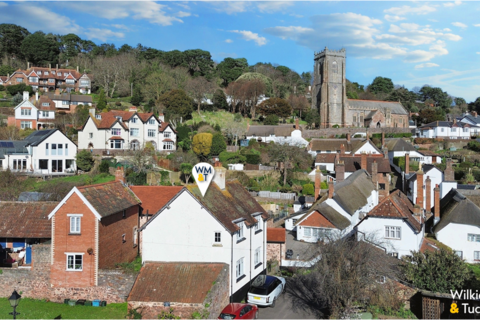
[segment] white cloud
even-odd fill
[[[89,37],[89,39],[97,39],[103,42],[107,41],[108,39],[115,38],[122,38],[124,37],[124,33],[120,32],[115,32],[111,30],[107,29],[93,28],[88,28],[88,30],[83,33]]]
[[[443,31],[449,32],[453,31],[452,30],[448,28],[444,28]]]
[[[480,24],[475,24],[472,26],[479,27],[480,27]]]
[[[120,29],[129,30],[129,27],[126,26],[122,24],[112,24],[111,26],[115,28]]]
[[[454,41],[457,41],[461,39],[461,37],[452,33],[436,32],[431,29],[427,26],[423,27],[417,24],[413,23],[403,23],[399,25],[392,24],[389,29],[387,34],[383,34],[376,36],[376,39],[380,40],[387,43],[396,44],[411,45],[416,46],[434,43],[438,39]]]
[[[283,39],[296,39],[303,34],[307,33],[314,32],[314,30],[315,29],[298,26],[290,26],[286,27],[282,26],[280,26],[273,28],[269,28],[268,32],[278,36]]]
[[[386,20],[390,22],[396,22],[407,19],[404,17],[396,16],[386,15],[384,16],[385,20]]]
[[[8,4],[4,2],[0,2],[0,7],[4,7],[8,6]]]
[[[438,20],[434,19],[428,19],[428,21],[434,22],[438,22]]]
[[[138,20],[146,20],[151,23],[166,26],[171,25],[175,22],[183,23],[182,20],[172,15],[168,14],[164,11],[170,8],[168,6],[151,1],[140,1],[136,2],[128,1],[123,2],[121,1],[109,6],[107,10],[105,8],[105,2],[88,2],[88,6],[83,2],[71,1],[73,2],[55,2],[56,5],[65,7],[108,19],[131,18]]]
[[[187,17],[191,15],[191,13],[187,12],[179,11],[177,14],[177,16],[182,18],[183,17]]]
[[[254,33],[250,31],[242,30],[244,31],[236,30],[231,30],[230,32],[241,34],[243,39],[247,41],[254,41],[258,46],[262,46],[266,44],[267,43],[267,39],[265,37],[259,36],[259,34],[258,33]]]
[[[433,63],[424,63],[422,64],[417,65],[413,68],[415,69],[419,69],[433,67],[437,67],[440,65]]]
[[[257,7],[260,12],[265,13],[272,13],[285,10],[287,8],[293,5],[293,1],[267,1],[263,2],[258,2]]]
[[[228,43],[233,43],[233,40],[229,39],[226,39],[225,42]]]
[[[434,44],[433,44],[429,47],[429,51],[423,50],[416,50],[408,52],[405,57],[404,61],[407,62],[412,62],[410,63],[428,61],[434,58],[434,57],[448,54],[448,50],[445,47],[446,45],[444,41],[439,40]]]
[[[184,3],[178,3],[178,2],[175,4],[187,10],[190,10],[190,8],[188,4]]]
[[[304,16],[303,15],[295,14],[291,14],[289,15],[297,18],[303,18]]]
[[[463,28],[467,28],[467,25],[463,23],[459,22],[453,22],[452,25],[458,27]]]
[[[215,10],[219,12],[223,12],[229,14],[234,14],[239,13],[246,12],[249,7],[250,7],[251,3],[247,1],[221,1],[223,2],[217,1],[212,1],[214,2],[210,2],[214,7]]]
[[[462,2],[457,0],[458,1],[452,2],[448,2],[443,4],[444,7],[452,7],[462,4]]]
[[[396,15],[405,15],[410,14],[421,15],[425,15],[432,12],[436,11],[435,7],[431,5],[424,5],[417,7],[413,7],[405,5],[406,6],[397,7],[393,7],[389,9],[384,10],[384,13],[388,13]]]

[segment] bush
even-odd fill
[[[428,138],[415,138],[414,141],[415,144],[429,144],[434,142],[434,139]]]
[[[314,193],[314,185],[312,184],[304,184],[303,187],[303,194],[306,195],[313,195]]]
[[[0,91],[5,91],[5,87],[2,85],[0,85]]]
[[[264,122],[265,125],[277,125],[279,121],[279,117],[275,115],[269,115],[265,117]]]
[[[254,146],[258,144],[258,141],[255,139],[250,139],[249,142],[248,146],[251,147],[249,146]]]
[[[245,163],[246,161],[246,157],[237,152],[230,152],[224,151],[219,154],[219,159],[222,164]]]
[[[119,107],[123,105],[122,104],[120,101],[116,101],[115,104],[118,108]]]
[[[260,164],[261,159],[260,154],[257,154],[251,153],[246,155],[246,163],[251,164]]]
[[[19,93],[22,95],[23,95],[23,91],[28,91],[30,96],[31,95],[33,94],[33,90],[31,86],[28,86],[24,83],[19,83],[21,84],[14,85],[10,85],[6,87],[7,92],[11,95],[13,96]]]
[[[476,141],[470,141],[469,143],[468,141],[467,147],[468,149],[478,152],[480,151],[480,143]]]
[[[236,113],[234,116],[234,121],[236,122],[240,122],[242,121],[242,117],[240,113]]]
[[[83,151],[78,152],[76,156],[77,167],[81,170],[86,171],[88,171],[92,169],[94,163],[93,158],[91,152],[90,152],[86,150],[81,150]]]
[[[129,169],[127,169],[127,176],[126,178],[127,182],[133,185],[146,185],[147,175],[145,172],[134,172],[133,170]]]
[[[109,173],[109,169],[110,165],[109,161],[103,160],[102,161],[99,167],[100,174],[101,173],[107,173],[107,174]]]

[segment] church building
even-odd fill
[[[347,99],[346,92],[346,78],[345,74],[346,66],[346,50],[342,49],[337,51],[326,48],[322,51],[314,54],[314,78],[312,100],[312,108],[317,108],[320,112],[320,128],[329,128],[334,126],[345,127],[393,128],[397,127],[402,128],[408,128],[409,112],[404,108],[400,102]]]

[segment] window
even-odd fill
[[[75,82],[75,80],[73,79],[66,79],[66,83],[69,84],[74,84]]]
[[[48,157],[49,154],[49,145],[50,144],[46,143],[46,147],[45,152]]]
[[[32,122],[30,121],[21,121],[21,129],[32,128]]]
[[[122,215],[123,218],[126,218],[126,211],[124,208]]]
[[[122,243],[125,243],[126,241],[126,234],[122,234]]]
[[[480,251],[474,251],[474,260],[476,261],[480,260]]]
[[[441,128],[441,132],[444,132],[444,128]]]
[[[130,144],[130,149],[133,150],[138,150],[140,149],[140,145],[138,140],[133,140]]]
[[[171,136],[171,132],[164,132],[164,138],[170,138]]]
[[[480,235],[476,234],[468,234],[468,238],[467,238],[469,242],[480,242]]]
[[[37,73],[38,75],[42,75],[42,71],[38,71]]]
[[[58,149],[57,151],[59,152],[57,152],[59,156],[62,156],[63,154],[63,144],[58,144]]]
[[[22,83],[23,82],[23,78],[18,78],[17,76],[16,81],[18,83]]]
[[[385,227],[385,238],[396,239],[401,239],[401,229],[400,227],[386,226]]]
[[[45,70],[44,75],[49,75],[49,73],[50,72],[46,71]]]
[[[68,144],[65,144],[65,156],[68,156]]]
[[[36,83],[38,82],[38,77],[29,77],[29,82]]]
[[[62,76],[62,72],[58,72],[58,76]]]
[[[89,139],[93,139],[93,133],[89,133]]]
[[[49,112],[47,111],[42,111],[42,113],[41,113],[43,118],[48,118],[49,114]]]
[[[254,227],[254,231],[259,231],[260,230],[260,226],[258,221],[257,223],[255,223]]]
[[[13,170],[26,170],[27,165],[26,164],[26,159],[14,159],[13,162]]]
[[[137,123],[137,118],[135,117],[134,116],[131,120],[132,123]]]
[[[55,79],[49,79],[48,82],[51,83],[55,83]]]
[[[52,155],[57,155],[57,144],[52,144],[51,147],[51,155],[54,156]]]
[[[254,258],[254,265],[257,266],[259,264],[260,260],[260,255],[261,247],[259,247],[255,249]]]
[[[149,125],[155,125],[156,124],[156,120],[153,118],[151,118],[148,122]]]
[[[86,80],[81,80],[80,83],[81,86],[88,86],[90,85],[90,81]]]
[[[452,128],[452,132],[456,132],[456,128]]]
[[[39,169],[44,170],[48,170],[48,160],[44,159],[40,159],[39,162]]]
[[[387,254],[391,256],[393,256],[391,257],[398,258],[399,257],[397,252],[391,252]]]
[[[133,242],[133,247],[136,247],[138,244],[138,231],[137,227],[134,227],[133,230],[133,238],[132,236]]]
[[[338,66],[336,61],[335,60],[332,64],[332,70],[334,74],[337,74],[338,72]]]
[[[121,134],[121,129],[119,128],[113,128],[112,130],[111,128],[112,135],[115,136],[120,136]]]
[[[466,133],[468,132],[468,128],[463,128],[463,132]]]
[[[154,129],[148,129],[148,137],[155,137],[156,130]]]
[[[69,101],[66,100],[62,100],[62,105],[69,105]]]
[[[130,135],[134,137],[138,137],[139,135],[139,128],[131,128],[130,131]]]
[[[67,254],[67,271],[82,271],[83,267],[83,255],[81,254]]]
[[[56,74],[56,71],[52,71],[52,74]]]
[[[461,251],[454,251],[454,253],[458,256],[463,259],[463,252]]]
[[[238,278],[242,277],[244,274],[244,261],[243,263],[244,258],[240,258],[236,263],[236,273],[237,281],[239,280]]]
[[[21,109],[21,115],[24,116],[30,116],[31,114],[31,109]]]
[[[221,232],[215,232],[214,235],[214,242],[217,243],[221,243]]]
[[[304,236],[309,237],[311,236],[311,232],[312,228],[305,227],[304,230]]]
[[[163,149],[166,150],[173,150],[174,143],[172,142],[164,142]]]
[[[121,140],[110,140],[110,148],[113,149],[122,149],[123,141]]]
[[[63,160],[51,160],[52,172],[63,172]]]
[[[74,215],[70,216],[70,233],[73,234],[80,234],[81,230],[81,216],[79,215]]]
[[[43,101],[42,106],[47,107],[49,106],[49,103],[48,102],[44,102]]]
[[[244,238],[243,229],[244,223],[242,222],[241,222],[236,225],[240,228],[237,232],[237,241],[239,241],[243,239]]]

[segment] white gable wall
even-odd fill
[[[62,162],[63,173],[68,169],[72,171],[76,171],[76,162],[77,146],[60,131],[56,131],[46,139],[37,146],[31,147],[32,149],[33,167],[35,171],[40,170],[40,163],[39,161],[43,159],[48,161],[48,171],[44,170],[40,171],[43,173],[52,173],[52,160],[58,160]],[[57,144],[56,155],[52,155],[52,144]],[[62,153],[60,156],[59,151],[58,144],[62,144]],[[71,166],[67,168],[67,160],[70,160]],[[46,146],[48,143],[48,156]]]
[[[466,262],[473,263],[478,263],[474,259],[474,251],[480,251],[480,242],[472,242],[468,241],[468,234],[480,235],[480,228],[476,226],[466,225],[464,224],[450,223],[438,232],[436,234],[436,239],[453,249],[455,251],[462,251],[462,255]]]
[[[381,153],[377,151],[377,150],[369,140],[368,142],[367,142],[354,153],[357,154],[365,153],[369,154],[381,154]]]

